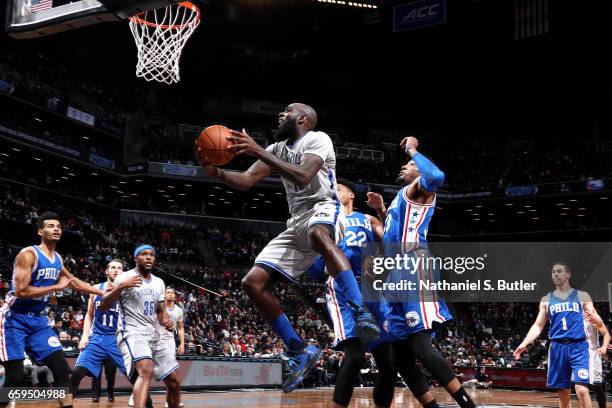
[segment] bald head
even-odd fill
[[[293,103],[288,105],[283,112],[279,113],[279,125],[275,134],[276,140],[294,140],[314,129],[317,124],[317,113],[311,106],[301,103]]]
[[[301,103],[292,103],[290,106],[302,115],[306,116],[306,122],[303,126],[309,130],[309,131],[315,128],[317,123],[317,114],[315,110],[311,106]]]

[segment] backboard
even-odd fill
[[[162,7],[175,2],[170,0],[79,0],[75,1],[65,0],[7,0],[7,8],[5,28],[8,34],[18,39],[39,37],[98,23],[125,19],[140,12]]]

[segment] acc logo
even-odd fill
[[[419,7],[421,8],[415,8],[408,13],[402,20],[403,23],[410,20],[414,20],[421,19],[436,16],[439,12],[437,9],[439,8],[439,4],[432,4],[434,5]]]
[[[582,378],[580,379],[585,379],[589,377],[589,373],[587,369],[579,369],[577,375],[578,373],[578,377]]]
[[[418,325],[420,321],[420,317],[416,311],[411,311],[405,314],[405,316],[407,324],[409,327],[414,327]]]
[[[48,345],[52,347],[57,347],[61,346],[61,344],[59,340],[56,336],[50,336],[48,340]]]
[[[324,212],[319,212],[313,215],[315,216],[312,217],[324,218],[328,218],[331,216],[328,213]]]

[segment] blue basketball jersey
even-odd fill
[[[119,308],[119,302],[116,302],[112,308],[104,311],[98,308],[103,297],[97,294],[94,300],[95,306],[93,327],[92,332],[96,334],[112,334],[114,335],[117,329],[117,325]],[[106,282],[95,285],[102,290],[105,288]]]
[[[345,235],[343,239],[347,247],[358,247],[367,243],[376,242],[376,238],[374,234],[370,220],[366,215],[360,212],[354,212],[349,215],[345,215]]]
[[[562,300],[555,296],[553,292],[549,293],[548,314],[548,319],[550,323],[549,332],[549,338],[552,340],[566,339],[575,340],[586,339],[586,334],[583,316],[583,309],[578,296],[578,290],[574,289],[567,298]]]
[[[54,252],[53,259],[49,259],[41,250],[38,246],[32,246],[32,247],[37,258],[31,273],[30,286],[39,287],[48,287],[56,284],[59,278],[63,264],[61,256],[56,252]],[[9,291],[6,298],[7,303],[10,305],[10,310],[16,313],[33,313],[40,314],[48,305],[48,299],[50,294],[35,298],[16,298],[14,291],[15,287],[14,278],[14,272]]]
[[[404,249],[410,250],[422,243],[426,245],[429,223],[434,213],[435,207],[435,200],[430,204],[421,204],[411,201],[407,196],[407,192],[408,186],[401,188],[387,211],[384,229],[383,242],[388,243],[404,243],[413,244]]]

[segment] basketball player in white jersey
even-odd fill
[[[173,324],[173,329],[170,331],[158,324],[157,328],[159,337],[158,349],[165,348],[169,353],[181,355],[185,353],[185,342],[184,337],[185,333],[184,328],[184,314],[182,309],[174,303],[176,295],[174,288],[168,287],[165,292],[165,307],[168,315]],[[174,332],[177,332],[179,339],[179,344],[178,349],[175,344]],[[129,398],[128,406],[133,407],[134,405],[133,394]],[[180,407],[184,407],[184,404],[180,402]],[[166,408],[168,407],[168,403],[166,401]]]
[[[599,408],[606,408],[606,401],[605,388],[603,378],[603,364],[602,357],[606,355],[607,349],[610,342],[610,334],[608,330],[600,316],[590,311],[584,311],[585,329],[587,333],[587,341],[589,345],[590,364],[591,374],[591,383],[597,399]],[[600,333],[603,337],[603,341],[599,343]]]
[[[342,210],[336,195],[335,154],[332,141],[324,132],[314,131],[317,123],[317,115],[313,107],[300,103],[292,103],[279,115],[276,142],[264,149],[245,132],[232,131],[232,136],[227,139],[234,143],[226,147],[239,155],[244,154],[258,159],[246,172],[227,171],[208,164],[206,157],[196,154],[205,173],[236,189],[246,191],[274,172],[280,175],[285,189],[291,218],[287,222],[287,229],[269,243],[257,257],[253,266],[242,282],[242,287],[272,328],[283,340],[290,356],[288,366],[290,373],[283,386],[284,392],[290,392],[298,386],[319,358],[322,350],[312,345],[307,345],[292,327],[272,289],[272,284],[278,277],[283,276],[293,281],[307,270],[321,254],[329,273],[338,285],[338,292],[355,303],[352,310],[356,323],[356,336],[367,342],[379,337],[380,331],[372,315],[362,304],[362,297],[348,259],[336,245],[342,232]]]
[[[138,408],[144,408],[146,403],[153,375],[159,381],[163,380],[167,388],[167,400],[170,408],[178,408],[180,403],[180,382],[175,372],[178,367],[174,352],[159,343],[158,323],[169,331],[173,330],[173,323],[168,316],[164,305],[165,285],[163,281],[151,273],[155,260],[155,249],[149,245],[140,245],[134,252],[135,268],[123,273],[116,278],[113,290],[103,297],[100,306],[102,310],[110,308],[115,302],[119,300],[119,323],[117,331],[117,342],[123,357],[128,376],[133,383],[134,405]]]

